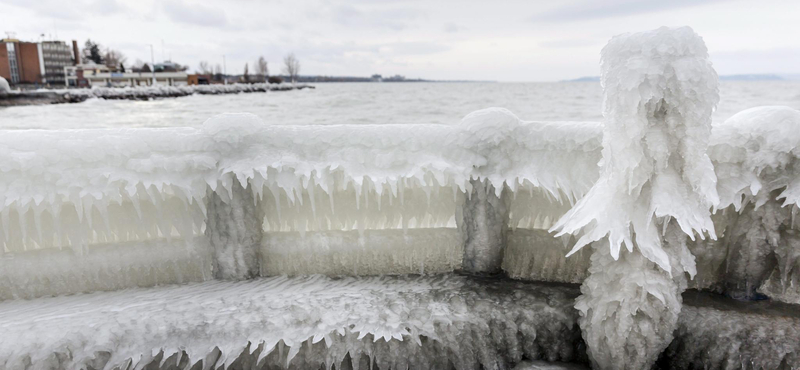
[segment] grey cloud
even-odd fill
[[[38,15],[65,21],[76,21],[83,20],[86,15],[96,14],[109,15],[123,11],[126,8],[114,0],[73,1],[66,7],[64,2],[60,0],[39,0],[35,1],[25,0],[0,0],[0,4],[5,4],[30,9]]]
[[[616,0],[612,1],[586,1],[573,3],[548,11],[538,14],[530,18],[531,21],[558,22],[556,21],[572,21],[609,18],[637,14],[694,6],[720,1],[722,0],[672,0],[668,1],[664,0],[660,1],[642,0]]]
[[[596,46],[598,45],[602,47],[604,41],[590,38],[584,39],[573,39],[551,40],[540,42],[539,45],[540,47],[553,49],[572,48],[579,48],[583,47]]]
[[[450,22],[449,22],[444,25],[444,31],[448,33],[455,33],[462,29],[460,28],[457,24]]]
[[[163,8],[166,14],[172,21],[201,26],[216,27],[223,27],[228,25],[228,21],[223,10],[211,8],[196,4],[192,5],[187,5],[181,0],[169,0],[163,2]]]

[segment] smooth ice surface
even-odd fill
[[[159,285],[205,281],[213,277],[212,273],[213,253],[204,237],[199,236],[189,240],[174,239],[170,241],[163,239],[91,245],[83,256],[70,249],[55,249],[51,248],[21,253],[9,253],[0,257],[0,300],[23,299],[98,291],[110,291],[133,287],[149,287]]]
[[[217,281],[186,285],[38,299],[33,301],[15,300],[0,303],[0,367],[11,370],[22,369],[26,366],[71,369],[84,367],[107,368],[132,361],[136,368],[161,360],[192,364],[210,357],[204,365],[217,367],[235,362],[245,348],[248,352],[237,361],[261,361],[265,356],[267,364],[290,364],[292,368],[303,369],[338,366],[348,354],[351,359],[368,358],[360,369],[368,369],[373,361],[380,369],[399,368],[442,369],[452,364],[456,369],[507,368],[525,359],[542,359],[550,361],[586,361],[580,350],[580,334],[576,325],[577,313],[571,306],[577,292],[575,288],[440,275],[429,277],[389,277],[332,279],[319,276],[296,278],[276,277],[237,282]]]
[[[265,233],[261,245],[261,271],[263,276],[284,275],[295,276],[299,275],[320,274],[328,276],[354,276],[412,274],[426,274],[450,272],[461,268],[463,249],[462,237],[456,228],[417,228],[404,231],[397,229],[367,230],[360,234],[357,230],[344,231],[336,230],[307,232],[304,236],[298,232],[273,232]]]

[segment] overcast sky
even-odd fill
[[[156,61],[170,58],[195,70],[201,60],[220,65],[225,54],[228,73],[236,74],[262,54],[268,60],[271,73],[279,72],[282,56],[293,51],[302,63],[301,74],[367,76],[376,73],[387,75],[401,74],[411,78],[516,81],[552,81],[599,74],[599,51],[611,36],[625,32],[646,30],[663,26],[691,26],[704,38],[719,74],[773,73],[800,74],[800,1],[620,0],[535,1],[363,0],[328,1],[314,0],[221,1],[203,0],[122,1],[114,0],[0,0],[0,32],[15,32],[17,38],[28,40],[56,37],[62,40],[78,40],[81,47],[87,38],[123,52],[130,65],[138,59],[150,62],[150,44],[154,45]]]

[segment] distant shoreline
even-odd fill
[[[800,75],[790,74],[734,74],[732,75],[719,75],[719,81],[800,81]],[[562,80],[558,82],[600,82],[600,76],[585,76],[574,79]]]

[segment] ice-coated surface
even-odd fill
[[[457,369],[508,368],[524,359],[542,359],[550,361],[585,361],[572,303],[577,291],[573,288],[442,275],[429,277],[389,277],[332,279],[319,276],[296,278],[275,277],[238,282],[209,282],[175,286],[39,299],[32,301],[17,300],[0,302],[0,367],[11,370],[23,369],[28,365],[38,368],[68,369],[123,364],[131,357],[136,368],[182,353],[167,360],[193,364],[208,357],[219,366],[237,361],[262,361],[274,365],[289,363],[291,368],[304,369],[339,366],[347,357],[358,360],[353,368],[369,369],[371,360],[380,369],[440,369],[452,366]],[[238,357],[247,346],[248,354]]]
[[[556,238],[550,233],[543,229],[528,229],[519,228],[508,231],[507,245],[502,266],[504,272],[515,279],[581,284],[587,276],[592,252],[590,248],[582,249],[569,257],[565,257],[566,253],[575,242],[575,238],[571,236]]]
[[[55,90],[58,92],[89,96],[106,99],[146,100],[155,98],[187,96],[194,94],[212,95],[276,91],[299,89],[309,87],[305,85],[278,84],[276,85],[263,83],[249,84],[240,84],[223,85],[221,84],[203,85],[171,86],[162,85],[126,87],[122,88],[116,87],[95,87],[91,89],[83,89]]]
[[[711,114],[719,99],[717,76],[710,63],[706,47],[701,37],[688,27],[673,29],[663,27],[653,31],[615,36],[602,51],[601,63],[604,92],[604,127],[601,175],[590,191],[553,227],[562,233],[582,234],[573,252],[592,242],[608,237],[612,257],[617,258],[623,243],[630,253],[635,244],[639,252],[666,271],[670,271],[669,258],[663,250],[660,236],[656,228],[658,219],[674,218],[687,235],[708,233],[713,239],[715,235],[709,209],[718,202],[714,169],[706,151],[711,131]]]
[[[394,229],[365,230],[362,234],[355,230],[344,231],[340,230],[318,231],[308,232],[304,235],[299,232],[274,232],[264,233],[261,249],[261,270],[263,276],[323,274],[327,276],[354,276],[445,273],[460,269],[462,260],[463,248],[463,239],[456,228],[414,228],[406,230]]]
[[[682,305],[681,294],[687,286],[684,271],[693,277],[696,273],[695,261],[686,244],[687,235],[694,239],[696,233],[716,238],[710,210],[718,201],[713,165],[706,152],[711,129],[711,114],[719,99],[717,74],[712,68],[704,42],[690,27],[672,29],[664,27],[652,31],[614,36],[602,51],[601,63],[604,94],[604,135],[600,177],[591,189],[551,230],[558,230],[560,235],[574,234],[580,236],[570,255],[591,242],[593,246],[589,275],[583,283],[575,307],[581,312],[580,325],[594,369],[649,369],[671,341]],[[623,243],[627,250],[619,253]]]
[[[681,313],[674,341],[665,352],[663,362],[669,364],[668,368],[679,369],[701,368],[711,370],[768,369],[787,370],[800,368],[800,312],[795,305],[789,305],[765,301],[757,302],[739,302],[725,299],[711,294],[690,291],[685,294],[686,304]]]
[[[576,364],[562,363],[555,362],[537,361],[523,361],[513,368],[513,370],[588,370],[588,367]]]
[[[754,201],[758,204],[764,203],[772,191],[781,190],[778,198],[783,200],[783,205],[796,205],[800,203],[800,111],[785,107],[759,107],[742,111],[721,124],[714,126],[709,151],[712,158],[715,162],[720,198],[717,208],[721,209],[732,205],[738,210],[747,202]]]
[[[51,248],[21,253],[10,253],[0,256],[0,301],[20,298],[25,299],[97,291],[109,291],[132,287],[148,287],[158,285],[204,281],[212,277],[212,252],[204,237],[196,237],[189,241],[174,239],[170,241],[164,239],[93,245],[89,247],[87,253],[81,255],[70,249],[57,249]]]

